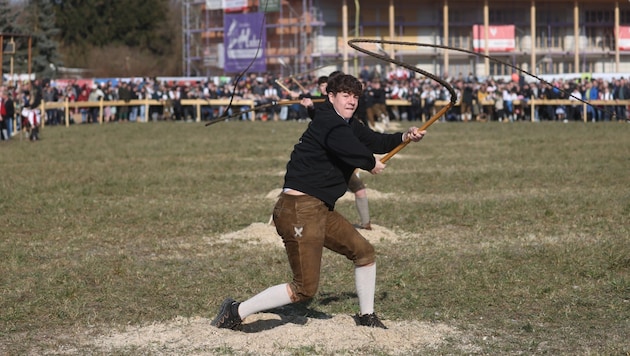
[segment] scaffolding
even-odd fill
[[[313,56],[317,39],[322,33],[323,22],[321,12],[316,8],[312,6],[312,0],[283,0],[277,11],[265,12],[265,28],[267,41],[265,49],[266,55],[266,67],[269,72],[279,73],[283,76],[304,72],[321,63],[321,57]],[[206,77],[227,75],[224,71],[224,23],[225,13],[224,9],[212,10],[206,9],[206,0],[183,0],[182,5],[182,50],[183,76],[190,77]],[[258,0],[248,0],[248,5],[244,12],[262,12],[266,10],[258,6]]]

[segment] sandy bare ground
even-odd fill
[[[381,353],[393,355],[422,354],[429,353],[448,339],[462,340],[462,349],[471,352],[474,348],[465,341],[467,337],[454,328],[444,324],[413,321],[383,321],[388,326],[388,330],[358,327],[352,315],[328,315],[298,307],[289,306],[266,313],[259,313],[245,318],[243,331],[218,329],[210,325],[212,316],[187,318],[180,317],[167,322],[141,326],[128,326],[121,332],[111,332],[91,340],[92,346],[106,353],[130,351],[158,355],[200,355],[233,354],[269,355],[320,354],[341,354],[364,355],[372,354],[377,350]],[[267,223],[254,223],[242,230],[206,239],[209,244],[230,243],[264,244],[272,248],[282,248],[282,243],[273,226]],[[398,235],[382,226],[373,225],[373,231],[361,231],[367,239],[375,243],[397,239]]]
[[[159,323],[143,326],[128,327],[125,331],[102,336],[94,340],[92,345],[105,353],[122,352],[131,350],[135,353],[158,355],[204,355],[227,354],[278,355],[311,354],[342,354],[363,355],[372,354],[377,350],[382,353],[394,355],[423,354],[430,353],[447,338],[462,338],[461,333],[446,325],[417,322],[386,322],[389,329],[376,329],[356,326],[354,319],[348,315],[306,317],[293,314],[260,313],[247,318],[242,331],[220,329],[210,326],[210,319],[200,317],[190,318],[177,318],[166,323]]]
[[[385,330],[357,326],[352,315],[328,315],[311,310],[304,306],[286,306],[269,312],[252,315],[245,319],[242,331],[218,329],[210,325],[212,316],[187,318],[178,317],[168,322],[129,326],[86,339],[86,346],[106,354],[121,353],[160,355],[215,355],[238,354],[258,355],[333,354],[369,355],[375,352],[391,355],[429,354],[447,340],[460,340],[459,345],[464,353],[475,353],[475,347],[466,341],[470,337],[446,324],[414,321],[383,321],[389,328]],[[205,238],[207,244],[241,243],[266,245],[272,248],[284,248],[273,224],[256,222],[242,230]],[[373,225],[373,231],[361,230],[362,234],[373,243],[395,240],[403,236],[378,225]],[[371,199],[378,199],[387,196],[376,191],[367,191]],[[279,193],[279,189],[268,193],[266,198],[275,199]],[[355,199],[349,193],[341,199]]]
[[[205,238],[209,244],[217,244],[233,242],[233,243],[260,244],[266,244],[280,248],[284,248],[280,237],[277,233],[274,226],[267,223],[253,223],[242,230],[211,238]],[[369,241],[373,243],[388,241],[394,241],[403,236],[395,233],[379,225],[372,224],[372,230],[361,230],[361,234]]]
[[[180,317],[168,322],[141,326],[130,326],[121,332],[112,332],[92,340],[92,345],[106,353],[134,350],[139,353],[192,355],[237,354],[268,355],[291,355],[302,352],[324,354],[341,354],[364,355],[372,354],[377,350],[382,353],[394,355],[419,354],[430,353],[447,339],[467,339],[461,332],[445,324],[410,321],[385,321],[388,330],[358,327],[352,315],[328,315],[298,307],[287,306],[267,313],[258,313],[245,319],[242,331],[218,329],[210,325],[211,319],[203,317],[186,318]],[[267,223],[254,223],[242,230],[207,239],[207,243],[236,243],[265,244],[272,248],[282,248],[282,243],[273,226]],[[372,231],[361,231],[366,238],[374,243],[398,239],[397,235],[384,227],[375,225]],[[462,348],[470,348],[466,342],[462,342]]]

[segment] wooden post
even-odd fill
[[[69,101],[67,97],[66,96],[64,100],[65,118],[65,126],[68,127],[69,127],[70,121],[70,114]]]
[[[0,85],[3,85],[3,67],[2,65],[3,61],[4,43],[4,39],[3,35],[0,34]]]
[[[574,52],[575,50],[574,57],[574,72],[577,73],[582,71],[579,67],[579,41],[580,37],[579,30],[579,8],[578,1],[576,0],[574,2]]]
[[[395,35],[395,10],[393,0],[389,0],[389,34],[391,42],[396,40]],[[393,45],[390,45],[390,47],[389,54],[391,58],[395,58],[395,49]],[[390,63],[390,70],[393,71],[395,70],[395,65],[394,63]]]
[[[355,38],[359,38],[360,34],[359,28],[360,24],[360,5],[359,0],[355,0],[355,27],[354,36]],[[359,71],[358,56],[358,52],[355,51],[354,60],[354,75],[358,77]],[[303,92],[307,92],[302,87],[298,84],[302,90]]]
[[[532,0],[530,8],[530,29],[531,45],[530,68],[531,73],[537,74],[536,61],[536,43],[535,45],[536,37],[536,0]],[[533,116],[532,119],[533,121]]]
[[[615,47],[615,71],[618,72],[620,71],[620,52],[619,48],[620,32],[620,16],[619,3],[617,2],[615,3],[614,16],[614,34],[615,42],[617,45]]]
[[[444,0],[443,9],[443,45],[448,46],[449,44],[449,22],[448,17],[449,11],[448,0]],[[448,72],[450,64],[449,61],[449,50],[443,51],[444,55],[443,74],[445,74]]]
[[[100,125],[101,124],[103,123],[103,115],[104,111],[103,102],[104,101],[102,97],[101,97],[99,101],[99,115],[98,119]]]
[[[202,104],[198,103],[196,105],[196,122],[200,122],[201,120],[201,105]]]
[[[348,42],[348,11],[347,0],[343,0],[342,7],[342,29],[343,47],[342,51],[343,57],[343,72],[348,74],[348,60],[349,58],[347,42]]]
[[[488,57],[489,55],[489,25],[490,27],[489,20],[489,9],[488,0],[484,0],[483,14],[484,20],[484,53],[486,57],[484,59],[484,65],[485,75],[488,76],[490,75],[490,61]]]

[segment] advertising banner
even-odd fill
[[[510,52],[515,50],[515,25],[502,25],[500,26],[488,26],[488,50],[491,52]],[[481,25],[473,25],[473,45],[474,51],[481,52],[485,51],[486,46],[485,39],[485,26]]]
[[[619,26],[619,37],[618,42],[619,50],[625,51],[626,50],[630,50],[630,26]]]
[[[237,73],[242,71],[254,60],[249,72],[261,72],[266,71],[266,59],[265,55],[266,41],[266,32],[263,25],[264,17],[264,13],[248,13],[244,14],[224,14],[224,38],[225,60],[225,72],[230,73]]]

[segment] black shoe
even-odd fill
[[[356,224],[353,226],[357,229],[372,230],[371,223],[372,222],[369,222],[365,224]]]
[[[380,320],[376,314],[372,313],[373,314],[357,315],[359,325],[364,326],[375,328],[379,328],[388,329]]]
[[[238,313],[238,308],[240,303],[235,301],[229,297],[223,301],[218,314],[215,318],[210,324],[219,328],[225,328],[235,330],[240,330],[242,326],[242,320]]]

